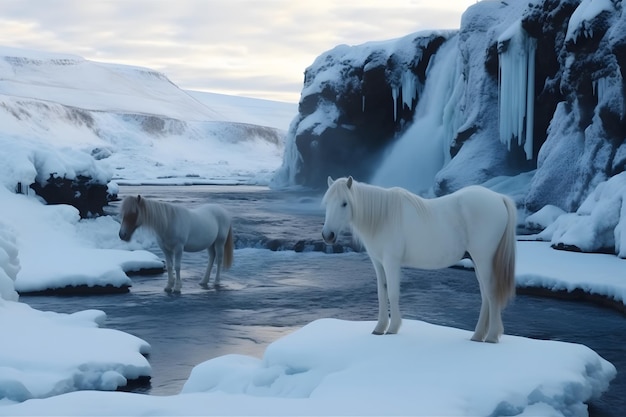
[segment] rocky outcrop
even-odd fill
[[[588,2],[577,7],[570,2],[551,1],[531,9],[528,15],[529,29],[539,35],[551,29],[542,24],[542,17],[547,16],[546,7],[551,6],[555,12],[550,15],[558,16],[556,37],[557,41],[551,54],[556,62],[556,70],[553,75],[547,78],[539,99],[552,96],[562,97],[552,115],[546,142],[538,156],[537,169],[526,203],[529,210],[535,211],[547,204],[554,204],[568,211],[576,210],[590,192],[600,183],[626,169],[626,123],[624,103],[624,56],[619,47],[626,42],[625,17],[620,2]],[[596,7],[601,3],[605,3],[605,8]]]
[[[74,179],[62,178],[51,174],[46,184],[42,186],[37,181],[29,186],[33,190],[49,204],[66,204],[74,206],[79,211],[81,218],[85,218],[104,215],[104,207],[111,201],[115,199],[118,195],[109,193],[109,187],[105,184],[100,184],[89,177],[79,175]]]
[[[297,149],[286,149],[285,162],[278,175],[283,177],[282,181],[300,184],[317,188],[325,185],[327,176],[343,176],[349,174],[359,178],[367,177],[372,168],[380,159],[384,149],[412,120],[415,108],[426,80],[426,72],[430,59],[440,46],[452,33],[443,31],[411,35],[389,43],[372,43],[359,46],[341,45],[321,55],[305,72],[304,86],[299,106],[299,114],[291,125],[288,135]]]
[[[414,121],[416,106],[425,87],[434,77],[428,70],[441,45],[453,38],[458,45],[456,52],[459,77],[463,83],[449,107],[455,107],[457,122],[444,150],[451,157],[437,174],[432,187],[435,195],[446,194],[471,183],[483,182],[499,175],[511,175],[537,169],[525,202],[531,212],[552,203],[568,211],[575,210],[598,183],[624,170],[626,163],[626,127],[623,74],[626,69],[626,17],[620,1],[545,0],[540,2],[478,2],[465,12],[459,32],[418,33],[394,41],[374,42],[352,47],[339,46],[323,54],[306,70],[298,117],[290,128],[285,162],[279,174],[286,183],[323,187],[326,175],[339,176],[349,173],[366,180],[371,178],[390,147]],[[531,77],[527,109],[516,110],[513,94],[504,91],[505,78],[510,78],[503,63],[524,53],[531,65],[519,83]],[[507,105],[527,125],[503,138],[503,111]],[[519,42],[534,45],[524,51]],[[511,59],[505,55],[512,50]]]

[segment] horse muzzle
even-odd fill
[[[333,244],[336,242],[337,238],[336,234],[333,232],[332,231],[327,234],[325,231],[322,231],[322,235],[323,239],[326,244]]]
[[[129,232],[125,230],[120,230],[119,233],[119,238],[122,240],[127,242],[130,241],[130,240],[132,236],[132,231],[131,233],[127,233]]]

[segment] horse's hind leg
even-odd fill
[[[489,289],[485,289],[482,281],[478,275],[478,271],[476,271],[477,276],[480,288],[481,298],[481,306],[478,321],[475,328],[475,331],[471,339],[472,341],[476,341],[480,342],[484,341],[487,332],[489,312],[489,306],[486,292]]]
[[[504,329],[501,316],[501,308],[495,297],[494,290],[494,280],[495,278],[491,264],[491,261],[481,262],[475,262],[475,269],[480,286],[482,303],[478,322],[472,340],[477,341],[483,341],[493,343],[497,343]]]
[[[217,241],[214,243],[215,251],[215,257],[217,266],[216,267],[216,271],[215,284],[216,286],[220,284],[220,276],[223,264],[224,254],[224,242]]]
[[[199,285],[207,289],[210,278],[210,275],[212,270],[216,255],[215,252],[215,245],[212,245],[207,249],[208,253],[209,259],[206,271],[204,276]]]

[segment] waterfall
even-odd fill
[[[433,185],[435,174],[450,160],[449,147],[457,128],[456,102],[462,93],[464,84],[460,68],[457,35],[443,44],[429,64],[427,71],[426,82],[416,108],[413,123],[396,141],[385,156],[382,165],[378,168],[370,182],[383,186],[400,186],[419,193],[426,191]],[[404,95],[404,91],[413,91],[418,95],[416,80],[403,77],[403,101],[413,100],[416,96]]]

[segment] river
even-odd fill
[[[217,356],[234,353],[260,357],[269,343],[316,319],[330,317],[348,320],[375,320],[377,313],[376,283],[373,268],[366,253],[352,251],[349,242],[344,238],[345,245],[327,249],[320,241],[324,214],[320,206],[320,196],[296,191],[287,192],[270,190],[264,187],[236,186],[121,186],[120,196],[140,194],[145,197],[192,206],[208,202],[221,203],[232,213],[236,246],[234,266],[222,275],[222,287],[205,290],[198,285],[208,262],[206,252],[184,254],[182,264],[182,294],[165,294],[166,275],[134,276],[131,292],[123,294],[80,296],[21,296],[20,300],[37,309],[68,313],[88,309],[98,309],[107,313],[106,326],[133,334],[147,341],[153,347],[149,359],[154,372],[150,384],[132,390],[152,395],[178,394],[194,366]],[[613,363],[618,368],[618,375],[602,398],[590,405],[590,415],[595,417],[622,416],[626,406],[626,318],[621,313],[589,303],[519,295],[503,314],[505,332],[512,335],[585,344]],[[436,271],[403,269],[401,300],[403,317],[470,330],[474,329],[480,305],[478,285],[473,271],[450,268]],[[155,244],[150,250],[162,256]],[[117,202],[109,211],[117,212]]]

